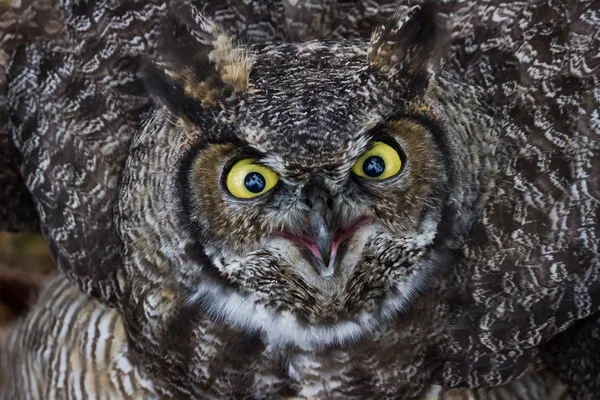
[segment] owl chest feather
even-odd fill
[[[4,355],[0,369],[4,384],[0,399],[34,398],[39,399],[59,398],[67,400],[111,399],[163,399],[176,398],[219,399],[224,398],[283,399],[345,399],[402,398],[420,400],[493,399],[500,393],[508,400],[567,399],[565,388],[554,376],[545,372],[526,376],[504,387],[481,390],[444,390],[434,385],[424,389],[417,373],[428,365],[419,357],[418,340],[408,353],[389,338],[398,335],[383,335],[375,342],[368,341],[348,350],[333,349],[318,351],[273,349],[258,342],[249,341],[245,359],[232,336],[225,342],[216,331],[203,330],[203,338],[193,351],[205,359],[197,358],[189,367],[199,391],[175,393],[162,387],[161,378],[151,378],[136,365],[136,357],[127,343],[123,323],[117,312],[101,306],[81,293],[62,278],[50,282],[37,305],[25,320],[3,333],[1,340]],[[29,374],[23,374],[19,365],[27,368]],[[403,384],[408,380],[415,382],[412,387]]]

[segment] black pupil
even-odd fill
[[[372,177],[377,177],[384,173],[385,167],[385,162],[381,157],[377,156],[369,156],[363,164],[363,171],[367,176]]]
[[[252,172],[245,176],[244,184],[247,190],[253,193],[258,193],[262,192],[265,188],[266,182],[265,178],[260,174],[256,172]]]

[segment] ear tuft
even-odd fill
[[[197,107],[191,107],[190,101],[194,101],[203,107],[212,107],[231,92],[242,93],[249,90],[249,77],[254,61],[253,56],[248,48],[242,45],[220,25],[209,19],[193,5],[188,2],[178,1],[171,10],[169,17],[160,33],[160,41],[157,58],[144,71],[144,79],[150,91],[155,94],[176,114],[184,114]],[[185,110],[180,107],[187,103]]]
[[[223,82],[230,87],[236,92],[246,92],[249,87],[249,76],[254,63],[254,59],[248,48],[242,46],[234,41],[233,37],[223,30],[219,28],[216,32],[213,49],[209,54],[209,59],[214,62]]]
[[[394,15],[382,25],[375,29],[372,34],[367,54],[369,64],[392,77],[421,75],[433,69],[438,64],[445,46],[442,39],[446,30],[439,17],[437,4],[431,1],[427,1],[419,5],[399,8]]]

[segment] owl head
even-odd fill
[[[452,226],[447,207],[452,168],[446,156],[449,147],[433,94],[441,28],[431,4],[403,9],[373,32],[370,42],[360,39],[247,45],[191,5],[176,6],[162,36],[164,45],[144,74],[149,89],[161,104],[133,142],[122,186],[119,208],[121,232],[126,250],[126,274],[153,283],[142,290],[133,279],[125,279],[132,297],[151,305],[153,296],[172,300],[175,305],[243,330],[260,332],[272,341],[324,345],[352,340],[378,327],[402,311],[431,283],[449,249],[444,238]]]

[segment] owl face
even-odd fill
[[[186,148],[172,152],[169,162],[177,176],[177,192],[172,196],[178,210],[177,229],[193,239],[195,250],[200,255],[194,269],[199,281],[185,301],[236,326],[259,329],[282,340],[303,336],[327,343],[347,340],[379,325],[413,300],[437,266],[431,261],[448,180],[443,155],[443,130],[426,97],[426,87],[431,83],[425,70],[402,74],[384,66],[387,61],[369,53],[368,44],[357,40],[333,43],[321,42],[259,46],[224,60],[223,50],[213,49],[208,58],[221,51],[217,63],[218,78],[193,79],[194,68],[186,68],[186,74],[165,73],[178,95],[163,92],[163,100],[172,114],[181,117]],[[212,44],[227,41],[213,38]]]

